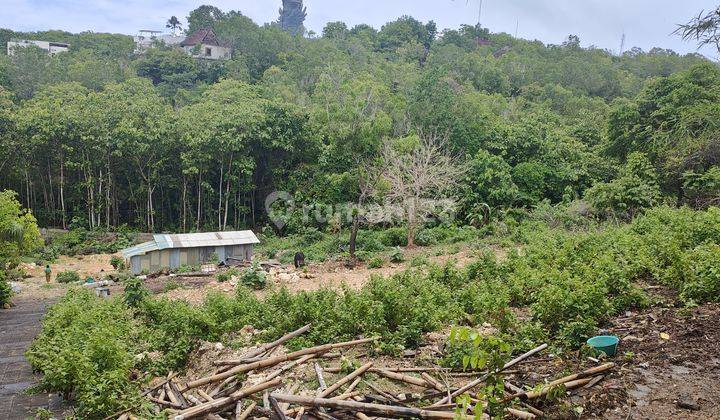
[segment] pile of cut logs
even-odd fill
[[[546,343],[510,361],[497,371],[483,374],[461,386],[454,387],[437,377],[446,377],[447,369],[435,366],[429,367],[393,368],[375,366],[371,360],[331,384],[326,381],[325,374],[339,374],[344,371],[339,367],[322,368],[318,361],[341,356],[339,350],[371,343],[375,339],[369,338],[312,347],[281,355],[273,355],[279,346],[309,330],[307,325],[272,342],[257,347],[237,359],[213,361],[216,368],[214,374],[185,382],[179,382],[176,375],[170,374],[153,387],[145,391],[143,396],[175,420],[203,418],[216,419],[244,419],[248,418],[293,419],[309,418],[326,419],[412,418],[449,419],[457,417],[465,409],[470,417],[475,407],[456,404],[456,397],[467,394],[473,404],[485,404],[473,397],[472,390],[484,383],[491,375],[510,372],[510,368],[547,348]],[[527,392],[506,380],[506,402],[513,404],[505,410],[509,416],[524,419],[542,417],[545,413],[529,404],[535,399],[540,398],[560,386],[567,390],[583,387],[593,387],[615,364],[607,363],[553,381]],[[293,370],[306,363],[313,363],[315,372],[312,383],[319,386],[310,390],[301,389],[301,382],[289,377]],[[383,389],[366,376],[370,372],[417,391],[397,394]],[[123,420],[136,418],[128,411],[114,417]],[[251,384],[248,380],[249,374],[255,377]]]

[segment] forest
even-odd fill
[[[699,54],[682,55],[658,47],[647,52],[634,47],[619,56],[603,49],[581,47],[578,37],[571,35],[560,45],[547,45],[474,26],[439,31],[434,22],[424,23],[406,15],[377,29],[362,24],[351,28],[341,22],[329,22],[320,35],[294,36],[275,25],[259,25],[241,13],[202,6],[189,14],[189,31],[209,25],[234,52],[231,60],[219,62],[196,61],[179,50],[160,45],[135,55],[132,37],[114,34],[49,32],[19,33],[1,29],[0,38],[49,39],[71,43],[70,51],[50,57],[38,48],[28,47],[12,56],[0,55],[0,188],[15,190],[23,206],[31,209],[41,226],[186,232],[262,226],[268,219],[262,203],[272,191],[285,191],[309,207],[360,201],[363,168],[375,165],[385,144],[415,144],[428,137],[438,138],[464,171],[448,195],[458,197],[458,220],[463,223],[541,205],[583,201],[583,211],[599,218],[628,219],[646,208],[664,203],[704,208],[717,203],[720,190],[719,158],[720,68]],[[289,221],[284,232],[302,231],[302,223]],[[366,201],[383,199],[375,194]]]
[[[19,345],[0,349],[0,370],[20,357],[32,388],[8,394],[18,401],[46,393],[62,396],[67,407],[36,406],[30,417],[97,419],[253,418],[367,418],[364,411],[278,405],[279,389],[260,395],[255,379],[287,381],[285,392],[320,396],[312,404],[344,387],[328,404],[382,402],[399,411],[439,407],[433,418],[711,418],[720,403],[717,370],[720,332],[720,66],[699,53],[682,55],[667,49],[612,51],[583,45],[576,34],[557,45],[495,33],[479,25],[446,29],[405,15],[378,28],[330,21],[320,34],[304,31],[302,1],[286,0],[278,22],[260,25],[241,13],[205,5],[189,12],[187,34],[209,27],[232,52],[230,60],[202,60],[161,42],[139,51],[130,35],[52,31],[24,33],[0,28],[0,46],[15,38],[70,43],[69,51],[52,55],[34,46],[0,52],[0,308],[0,338]],[[252,260],[229,268],[216,254],[200,265],[131,272],[119,251],[157,232],[200,232],[251,229],[261,237]],[[676,28],[678,37],[719,46],[720,7]],[[362,349],[328,352],[361,337]],[[611,350],[590,342],[609,335],[616,340]],[[33,342],[18,339],[42,323]],[[175,32],[180,21],[173,15],[167,25]]]

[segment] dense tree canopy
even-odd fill
[[[116,228],[124,224],[155,231],[237,228],[265,223],[264,200],[271,191],[287,190],[298,200],[311,203],[354,202],[358,196],[358,170],[379,157],[385,141],[424,134],[445,137],[450,154],[460,157],[465,170],[453,193],[459,198],[462,220],[478,221],[491,210],[588,199],[600,215],[630,215],[663,200],[703,207],[715,203],[720,186],[720,68],[696,53],[682,56],[666,49],[630,50],[619,56],[597,48],[582,48],[574,35],[560,45],[545,45],[470,25],[439,31],[435,24],[404,16],[377,29],[363,24],[350,28],[343,22],[329,22],[319,37],[293,36],[274,24],[260,26],[241,13],[203,5],[189,14],[188,32],[212,26],[222,42],[234,48],[231,60],[219,62],[196,60],[177,49],[159,45],[142,54],[133,54],[132,38],[120,35],[64,32],[20,33],[0,29],[0,42],[13,38],[46,39],[71,43],[71,51],[50,57],[38,48],[22,48],[12,58],[0,53],[0,187],[16,190],[22,205],[32,209],[42,225]]]

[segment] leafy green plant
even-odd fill
[[[390,255],[389,260],[393,263],[401,263],[405,261],[405,259],[403,251],[398,247],[396,247]]]
[[[236,268],[232,267],[224,271],[222,271],[216,274],[216,278],[218,282],[226,282],[230,280],[233,276],[239,278],[241,275],[241,271]]]
[[[0,270],[0,308],[6,304],[10,302],[10,298],[12,297],[13,293],[11,286],[7,280],[5,271]]]
[[[56,281],[59,283],[72,283],[79,282],[81,279],[79,275],[76,271],[70,270],[69,270],[58,273],[56,277]]]
[[[110,263],[113,267],[113,268],[117,270],[121,270],[125,269],[125,261],[122,257],[115,255],[113,255],[110,259]]]
[[[138,307],[150,294],[149,290],[144,285],[143,281],[134,276],[124,281],[124,289],[123,300],[129,307],[134,308]]]
[[[384,264],[384,261],[382,257],[373,257],[368,261],[367,266],[368,268],[373,269],[381,268]]]
[[[494,418],[502,418],[507,404],[503,403],[504,397],[504,379],[498,372],[510,358],[511,346],[500,338],[490,335],[482,335],[477,330],[467,327],[452,327],[448,340],[446,355],[442,362],[448,366],[465,370],[469,368],[474,370],[479,369],[486,370],[489,376],[479,394],[487,403],[487,412]]]
[[[265,272],[258,263],[254,263],[251,267],[243,271],[240,277],[240,282],[246,286],[256,290],[264,289],[266,285],[266,276]]]

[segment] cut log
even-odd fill
[[[371,367],[373,366],[373,362],[368,362],[348,375],[341,379],[331,386],[318,394],[318,398],[323,398],[328,396],[332,394],[341,387],[345,384],[353,380],[367,371]]]
[[[352,401],[337,400],[322,398],[316,398],[272,393],[273,397],[280,401],[298,404],[308,407],[323,407],[367,413],[386,417],[415,418],[438,419],[453,419],[455,413],[435,411],[431,411],[408,407],[403,407],[384,405],[363,403]]]
[[[328,388],[323,375],[323,370],[321,366],[316,362],[315,364],[314,362],[314,368],[319,384],[319,391],[323,391]]]
[[[287,418],[285,415],[284,411],[280,406],[277,400],[272,396],[270,396],[269,399],[270,404],[273,411],[278,418],[280,420],[287,420]]]
[[[211,402],[182,411],[176,414],[174,418],[176,420],[181,420],[195,418],[210,413],[224,410],[232,406],[238,401],[248,396],[277,386],[283,382],[279,378],[272,381],[262,383],[236,392],[227,397],[217,399]]]
[[[369,338],[339,343],[328,344],[305,349],[284,355],[276,356],[256,362],[248,364],[236,366],[228,371],[213,375],[190,382],[186,385],[184,391],[208,384],[214,382],[224,380],[238,374],[274,366],[283,362],[298,359],[304,356],[312,354],[323,353],[338,348],[349,347],[374,341],[376,338]]]
[[[519,410],[511,408],[506,408],[505,411],[509,414],[519,419],[531,420],[536,418],[536,415],[534,414]]]
[[[615,363],[610,362],[599,366],[591,368],[581,372],[563,377],[544,385],[542,391],[537,391],[517,392],[514,394],[505,398],[505,401],[509,401],[516,398],[520,398],[521,400],[528,399],[533,399],[546,394],[552,388],[559,385],[572,382],[602,373],[615,367]],[[582,385],[584,385],[590,382],[589,380]]]
[[[403,368],[381,367],[369,369],[369,372],[376,372],[379,370],[384,370],[394,372],[403,372],[408,373],[421,372],[425,372],[450,371],[450,368],[430,367],[419,367]],[[328,373],[337,373],[343,370],[341,367],[328,367],[323,370]]]
[[[445,386],[436,379],[427,373],[423,371],[420,375],[423,380],[424,380],[434,388],[439,391],[445,392],[448,388]]]
[[[250,415],[257,405],[257,403],[256,402],[252,402],[248,407],[236,416],[236,420],[244,420],[250,416]],[[238,403],[240,407],[241,407],[241,403]],[[236,409],[236,414],[237,412],[237,407]]]
[[[434,387],[423,379],[388,371],[386,370],[380,370],[375,373],[377,373],[388,378],[414,385],[426,388],[431,388]]]

